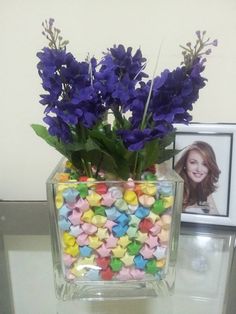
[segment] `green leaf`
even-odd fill
[[[159,164],[171,158],[176,155],[179,151],[172,148],[166,148],[168,147],[174,142],[175,136],[175,132],[173,132],[161,139],[156,139],[147,143],[146,144],[144,148],[141,152],[141,157],[143,161],[143,170],[147,169],[150,166],[154,164]]]
[[[31,126],[37,135],[46,141],[49,145],[53,147],[63,155],[68,158],[70,159],[70,155],[69,152],[65,149],[65,145],[60,142],[57,137],[53,136],[51,136],[48,132],[48,130],[44,126],[37,124],[32,124]]]

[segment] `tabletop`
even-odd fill
[[[37,314],[70,313],[97,314],[120,313],[124,314],[132,312],[139,314],[152,314],[156,313],[181,314],[217,313],[233,314],[235,288],[236,266],[234,255],[235,231],[225,228],[191,225],[186,223],[181,225],[176,272],[175,292],[172,296],[134,300],[84,301],[78,300],[65,302],[56,300],[54,292],[53,272],[48,219],[46,202],[0,202],[0,287],[1,291],[0,298],[0,314]]]

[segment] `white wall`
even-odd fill
[[[70,40],[70,50],[80,58],[84,58],[88,52],[99,56],[102,51],[116,43],[122,43],[138,48],[140,45],[143,52],[150,62],[148,68],[151,75],[159,46],[163,41],[159,66],[159,71],[166,67],[173,68],[177,66],[181,59],[181,51],[179,45],[193,39],[195,30],[206,30],[212,39],[218,38],[219,46],[209,58],[205,75],[209,80],[207,87],[201,91],[200,99],[195,105],[193,113],[194,121],[203,122],[236,122],[235,96],[236,50],[235,38],[236,30],[236,0],[143,0],[71,0],[67,1],[59,0],[0,0],[0,60],[1,64],[0,77],[0,92],[1,96],[0,105],[0,147],[1,151],[0,164],[0,199],[11,200],[40,200],[46,198],[45,187],[44,183],[50,172],[61,156],[35,136],[30,127],[30,123],[40,123],[43,116],[43,107],[38,103],[39,95],[42,91],[36,68],[37,61],[36,54],[46,43],[41,33],[41,23],[45,18],[54,17],[58,27],[62,29],[64,37]]]

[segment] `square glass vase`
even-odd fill
[[[76,299],[97,300],[131,298],[147,298],[171,294],[174,288],[177,253],[183,192],[183,180],[171,169],[164,164],[157,167],[157,180],[128,181],[119,181],[69,180],[66,166],[66,162],[63,158],[57,166],[47,181],[47,194],[48,198],[54,277],[56,295],[59,300],[71,300]]]

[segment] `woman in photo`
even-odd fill
[[[185,150],[181,157],[176,164],[175,167],[176,172],[184,179],[184,191],[183,208],[183,212],[190,213],[195,213],[213,215],[217,215],[219,214],[217,210],[216,205],[213,199],[212,194],[216,190],[219,177],[220,171],[217,164],[215,155],[214,151],[211,146],[207,143],[202,141],[196,141]]]

